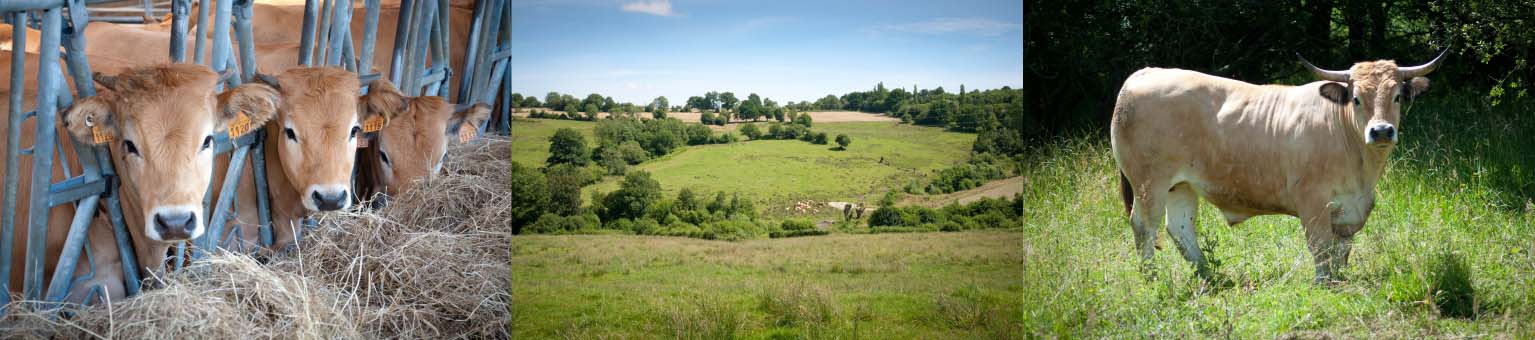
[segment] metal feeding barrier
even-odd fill
[[[88,23],[84,0],[8,0],[0,3],[0,12],[13,26],[13,44],[9,99],[3,201],[0,214],[0,277],[5,277],[6,295],[0,295],[0,302],[10,303],[10,276],[13,270],[14,243],[19,185],[19,161],[22,156],[31,157],[33,174],[27,204],[28,219],[23,268],[22,298],[28,301],[43,301],[42,309],[64,300],[76,282],[93,278],[97,268],[85,248],[87,228],[94,219],[100,205],[106,207],[120,254],[125,277],[125,294],[136,294],[140,288],[136,261],[116,193],[115,176],[105,148],[72,142],[81,169],[80,173],[71,173],[69,161],[63,154],[61,141],[55,130],[59,111],[74,101],[59,69],[60,47],[65,49],[65,66],[75,82],[76,92],[83,98],[95,95],[90,68],[85,56],[84,26]],[[73,204],[76,208],[49,287],[43,288],[50,207]],[[23,112],[26,54],[24,49],[28,25],[41,30],[37,74],[36,110]],[[21,128],[26,119],[33,119],[35,131],[32,147],[22,149]],[[83,277],[75,278],[74,273],[82,255],[86,255],[88,271]],[[56,161],[64,169],[65,179],[54,183],[51,176]],[[90,295],[106,294],[105,287],[90,288]]]
[[[4,183],[0,214],[0,277],[9,277],[17,250],[13,247],[19,186],[19,158],[32,157],[33,174],[51,174],[56,163],[64,168],[65,179],[55,182],[47,175],[33,175],[26,205],[28,216],[22,294],[24,300],[45,302],[44,309],[57,305],[80,282],[94,278],[97,266],[89,257],[86,230],[100,209],[107,213],[123,269],[125,295],[137,295],[142,288],[138,267],[117,194],[116,177],[106,147],[72,142],[81,171],[73,174],[56,129],[60,109],[70,106],[76,94],[82,99],[96,95],[85,51],[84,27],[92,20],[85,4],[112,0],[0,0],[0,17],[13,24],[13,46],[26,46],[28,26],[42,31],[36,80],[36,110],[23,111],[26,53],[24,48],[13,48],[9,99]],[[453,73],[450,64],[450,1],[403,1],[400,5],[389,71],[390,80],[409,96],[434,95],[447,97]],[[501,103],[501,115],[479,127],[481,131],[510,131],[510,7],[505,0],[487,0],[476,3],[458,95],[458,103]],[[372,72],[381,0],[364,0],[364,29],[360,48],[355,48],[350,28],[354,0],[306,0],[299,63],[304,66],[333,65],[358,73],[365,95],[368,83],[383,76]],[[242,234],[238,230],[223,236],[226,223],[238,213],[233,205],[246,162],[251,164],[257,199],[261,245],[271,247],[273,240],[265,162],[264,130],[258,129],[232,139],[224,130],[215,134],[216,154],[233,153],[215,202],[211,180],[204,203],[207,231],[193,242],[191,260],[208,257],[215,248]],[[193,41],[193,62],[208,66],[225,77],[219,86],[237,86],[256,77],[252,23],[254,5],[251,0],[216,1],[201,0],[196,15],[199,23],[207,23],[211,7],[212,25],[198,24]],[[49,286],[43,287],[50,208],[72,203],[77,208]],[[171,0],[172,27],[168,61],[186,63],[188,30],[193,0]],[[31,147],[22,148],[20,129],[26,119],[34,119],[35,136]],[[186,242],[175,248],[173,268],[183,268],[188,257]],[[61,46],[65,66],[76,87],[71,93],[60,70]],[[108,293],[103,286],[91,287],[87,301]],[[74,275],[82,257],[90,270],[79,276]],[[313,219],[304,219],[302,230],[315,226]],[[0,305],[11,302],[8,294],[0,294]],[[209,27],[213,29],[211,46],[207,43]],[[10,281],[0,282],[10,292]]]
[[[511,9],[505,0],[477,1],[471,27],[463,73],[458,93],[458,101],[463,104],[482,103],[494,105],[499,95],[500,101],[500,114],[490,120],[481,128],[481,132],[496,131],[505,134],[510,134],[511,100],[510,66],[511,50],[510,43],[511,39],[510,28]]]

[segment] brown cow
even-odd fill
[[[488,119],[490,109],[487,105],[479,104],[455,111],[455,105],[438,96],[408,98],[407,109],[374,136],[368,146],[360,150],[357,155],[358,176],[355,188],[360,198],[375,200],[376,208],[385,201],[375,195],[391,196],[397,195],[417,180],[436,175],[440,170],[449,142],[459,142],[459,132],[472,133],[476,131],[461,131],[466,123],[472,128],[477,128]],[[385,91],[397,91],[391,88]]]
[[[279,96],[266,85],[246,85],[221,93],[213,92],[219,76],[202,65],[177,64],[137,68],[116,76],[98,76],[98,81],[107,90],[97,96],[76,101],[74,105],[61,113],[59,131],[73,137],[63,139],[61,152],[78,173],[78,160],[71,145],[76,142],[105,144],[120,182],[119,195],[126,225],[134,246],[141,274],[162,270],[169,246],[203,234],[201,201],[210,179],[213,157],[211,135],[220,130],[235,113],[244,112],[254,121],[264,122],[275,113]],[[80,303],[94,286],[104,286],[111,298],[123,297],[121,264],[111,226],[102,212],[88,229],[88,247],[96,272],[93,278],[75,286],[67,299]],[[49,210],[47,273],[49,279],[68,231],[74,205],[62,205]],[[18,193],[19,207],[15,226],[26,226],[28,219],[26,204],[29,197],[30,181],[22,180]],[[17,252],[10,281],[13,292],[21,289],[23,257]],[[31,157],[20,158],[18,178],[32,178]],[[20,131],[22,143],[31,143],[34,120],[28,120]],[[13,249],[24,249],[27,228],[17,227]],[[64,179],[63,167],[56,165],[52,175],[54,182]],[[88,273],[91,267],[83,264],[77,267],[76,276]]]
[[[275,84],[283,98],[277,117],[267,122],[264,148],[275,249],[284,249],[293,244],[295,232],[301,220],[313,212],[343,210],[351,205],[350,183],[357,142],[362,133],[360,124],[375,116],[381,117],[386,127],[405,107],[405,99],[384,79],[369,84],[373,91],[359,98],[360,85],[356,75],[343,69],[331,67],[291,69],[275,77],[261,76],[264,82]],[[257,214],[240,214],[229,226],[240,225],[244,244],[237,246],[255,250],[259,236]],[[247,166],[240,184],[239,211],[253,212],[258,210],[252,168]],[[226,156],[219,159],[215,175],[220,181],[228,160]]]
[[[1424,66],[1399,67],[1391,60],[1356,63],[1350,71],[1326,71],[1304,63],[1323,80],[1299,86],[1257,85],[1185,70],[1146,68],[1131,75],[1120,90],[1110,128],[1113,152],[1120,170],[1123,199],[1130,214],[1137,249],[1144,263],[1149,265],[1164,212],[1168,229],[1186,260],[1192,262],[1203,278],[1210,274],[1194,234],[1198,195],[1219,208],[1230,226],[1257,215],[1280,214],[1300,217],[1314,261],[1317,281],[1328,281],[1336,269],[1347,264],[1353,236],[1362,228],[1375,204],[1374,188],[1398,139],[1397,127],[1402,105],[1427,90],[1428,82],[1423,76],[1433,71],[1443,58],[1442,54]]]

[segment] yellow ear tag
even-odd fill
[[[362,123],[362,132],[376,132],[382,129],[386,122],[382,116],[378,115],[374,115]]]
[[[230,122],[228,124],[227,130],[230,138],[236,138],[245,134],[251,130],[251,120],[245,113],[241,112]]]
[[[102,144],[114,141],[116,136],[113,133],[102,126],[93,126],[92,129],[93,139],[95,144]]]
[[[477,128],[467,122],[465,122],[459,127],[458,136],[459,143],[466,143],[475,138],[478,133]]]
[[[369,144],[368,142],[368,138],[364,137],[359,137],[357,140],[356,149],[362,149],[367,148]]]

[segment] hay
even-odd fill
[[[328,213],[317,216],[319,227],[305,234],[296,251],[261,265],[247,255],[222,253],[159,279],[163,288],[145,291],[142,295],[106,306],[70,307],[73,317],[49,318],[48,313],[13,312],[0,321],[0,330],[13,337],[91,338],[96,337],[148,339],[183,338],[284,338],[307,339],[364,338],[508,338],[510,318],[510,183],[510,141],[494,137],[452,148],[444,168],[447,174],[423,182],[396,198],[383,210]]]

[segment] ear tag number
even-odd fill
[[[93,139],[95,144],[102,144],[111,142],[115,140],[115,136],[113,133],[102,126],[93,126],[92,131]]]
[[[230,138],[236,138],[242,136],[251,130],[251,119],[245,113],[241,112],[228,125],[227,130]]]
[[[385,119],[380,115],[375,115],[363,122],[362,127],[362,132],[376,132],[382,129],[386,123]]]

